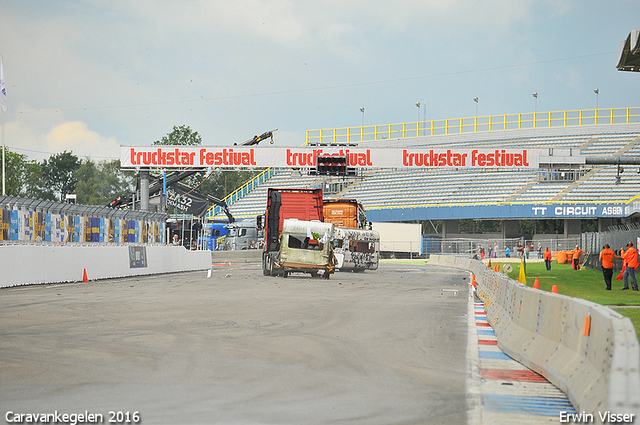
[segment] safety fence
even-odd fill
[[[640,107],[620,108],[595,109],[507,114],[413,122],[338,128],[307,130],[306,143],[353,143],[379,140],[441,135],[510,130],[515,129],[563,127],[588,125],[611,124],[627,124],[640,121]]]
[[[617,415],[628,414],[640,418],[640,404],[637,399],[640,392],[640,348],[635,330],[630,320],[607,307],[583,300],[546,292],[528,287],[488,268],[484,263],[466,258],[440,255],[431,255],[429,264],[451,267],[468,271],[476,275],[477,295],[484,303],[487,319],[494,329],[500,347],[503,352],[543,376],[567,394],[576,411],[590,413],[595,423],[602,423],[599,413],[611,412]]]
[[[86,243],[112,243],[165,244],[165,228],[166,214],[127,210],[114,209],[103,206],[89,206],[63,203],[10,196],[0,196],[0,244],[41,243],[45,244]]]

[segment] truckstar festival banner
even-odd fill
[[[202,146],[133,146],[121,148],[121,167],[126,168],[148,167],[153,168],[195,168],[220,167],[315,167],[318,156],[347,156],[347,166],[357,168],[520,168],[539,168],[539,156],[549,151],[537,149],[505,149],[385,148],[303,147],[224,147]]]

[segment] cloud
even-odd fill
[[[107,158],[119,157],[120,147],[116,141],[116,139],[103,136],[94,131],[89,130],[87,124],[79,121],[71,121],[55,126],[46,136],[47,149],[54,152],[71,151],[78,157],[89,157],[95,160],[99,160]]]

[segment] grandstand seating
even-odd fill
[[[513,170],[485,169],[406,170],[384,169],[366,172],[354,179],[350,185],[338,195],[345,198],[357,198],[366,208],[409,208],[419,206],[510,203],[516,204],[527,203],[605,201],[626,201],[638,195],[640,186],[640,168],[630,165],[621,176],[621,184],[616,184],[617,166],[588,165],[583,168],[594,170],[585,174],[577,181],[546,181],[538,178],[542,170],[521,169]],[[603,133],[548,135],[529,134],[515,137],[468,140],[456,140],[455,135],[447,136],[447,140],[426,137],[403,141],[403,146],[437,147],[446,146],[485,148],[578,148],[582,155],[613,156],[640,156],[640,131],[618,132],[598,128]],[[296,176],[297,172],[285,169],[278,171],[273,177],[230,206],[233,216],[246,217],[264,213],[268,187],[297,187],[304,188],[319,187],[324,180],[315,176]]]

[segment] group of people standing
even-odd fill
[[[620,255],[618,255],[610,248],[609,244],[604,244],[603,250],[600,252],[599,257],[607,290],[612,290],[612,282],[614,262],[614,258],[621,259],[623,263],[622,271],[616,280],[623,280],[623,286],[622,290],[630,290],[629,281],[631,281],[631,290],[638,291],[638,284],[635,275],[635,271],[638,267],[639,263],[638,258],[638,251],[633,247],[633,242],[629,241],[626,246],[620,249]],[[574,270],[580,270],[580,257],[583,252],[577,244],[571,254],[572,258],[572,263]],[[543,256],[547,270],[551,270],[551,264],[553,256],[548,247],[544,249]]]
[[[635,270],[638,266],[638,251],[634,248],[633,244],[630,240],[627,244],[626,251],[624,247],[619,250],[621,255],[617,255],[612,249],[611,251],[609,244],[605,244],[600,254],[599,258],[602,266],[604,278],[606,286],[606,290],[611,290],[613,273],[613,258],[623,259],[623,266],[621,276],[618,276],[618,280],[623,280],[624,285],[622,290],[629,290],[629,279],[631,283],[633,291],[638,291],[638,284],[635,275]]]

